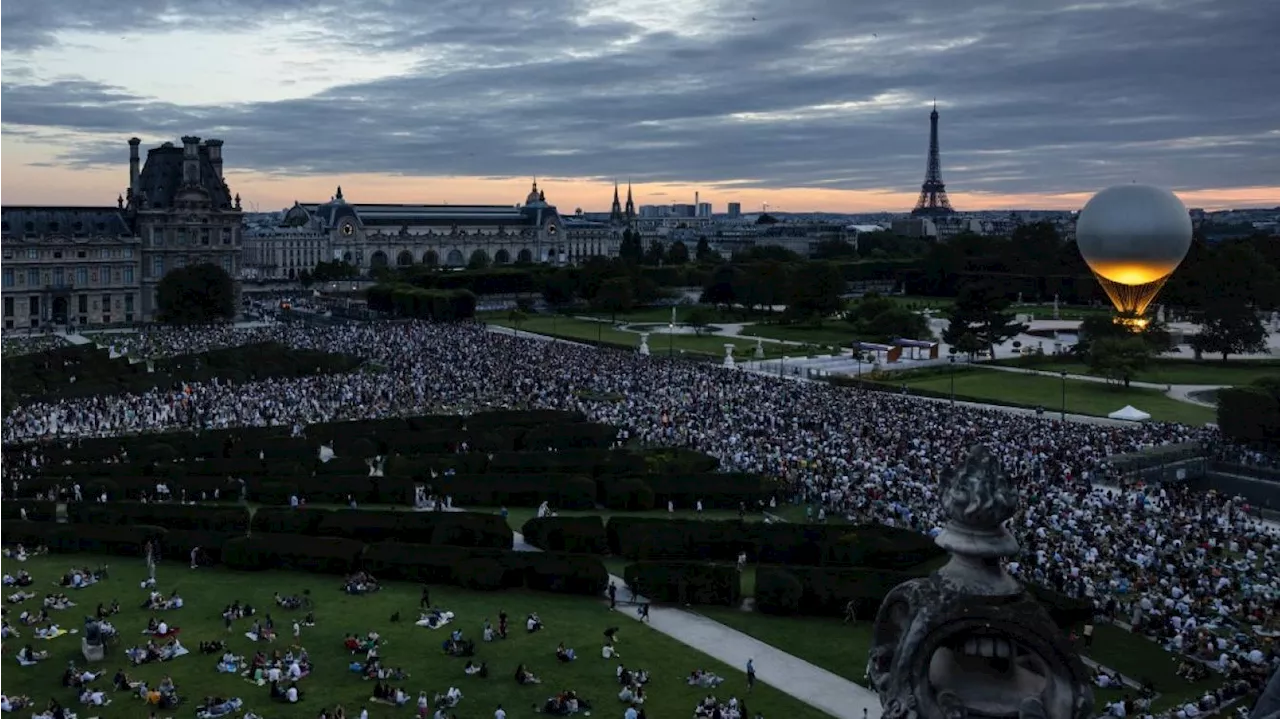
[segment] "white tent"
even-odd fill
[[[1108,417],[1112,419],[1139,422],[1151,419],[1150,414],[1137,409],[1130,405],[1128,405],[1123,408],[1109,414]]]

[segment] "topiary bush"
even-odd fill
[[[488,591],[497,590],[504,587],[505,571],[500,563],[493,559],[485,557],[477,557],[460,562],[455,568],[454,573],[456,584],[469,589]]]
[[[608,552],[608,544],[603,519],[599,516],[557,517],[530,518],[522,528],[522,534],[526,542],[545,551],[600,555]]]
[[[800,611],[803,594],[803,586],[791,573],[780,567],[760,566],[756,570],[755,601],[755,608],[764,613],[779,615],[794,615]]]

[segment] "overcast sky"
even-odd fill
[[[790,0],[343,0],[130,0],[15,1],[3,3],[3,198],[6,203],[112,203],[126,182],[127,138],[137,134],[148,146],[186,134],[224,138],[228,180],[250,202],[266,207],[326,199],[336,183],[358,201],[517,202],[534,175],[561,208],[607,209],[612,180],[633,181],[642,204],[708,199],[787,209],[907,210],[914,201],[925,171],[929,108],[936,96],[941,117],[943,177],[958,208],[1047,206],[1078,207],[1089,194],[1110,184],[1136,181],[1171,186],[1192,206],[1280,204],[1280,85],[1277,0],[1125,0],[1069,4],[1069,0]]]

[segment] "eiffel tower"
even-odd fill
[[[927,172],[917,203],[911,214],[918,217],[931,217],[951,215],[956,212],[951,206],[941,177],[938,126],[939,115],[935,102],[930,117],[931,125]]]

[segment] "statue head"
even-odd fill
[[[905,582],[888,593],[881,606],[874,625],[868,675],[881,700],[885,719],[962,719],[969,716],[990,719],[1090,719],[1094,702],[1088,672],[1045,610],[1002,568],[1000,558],[1016,552],[1019,545],[1004,526],[1016,510],[1017,493],[995,457],[982,446],[971,449],[955,473],[943,482],[939,498],[949,521],[935,541],[952,555],[949,563],[928,577]]]

